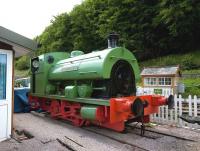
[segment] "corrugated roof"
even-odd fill
[[[164,67],[147,67],[142,70],[141,75],[172,75],[176,74],[179,69],[179,66],[168,66]]]
[[[29,50],[36,50],[37,48],[37,43],[34,41],[21,35],[16,33],[1,26],[0,27],[0,39],[4,41],[5,42],[7,41],[14,44]]]

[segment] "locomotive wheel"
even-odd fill
[[[121,60],[114,64],[111,74],[111,78],[110,95],[111,97],[122,96],[127,96],[134,95],[136,93],[136,89],[135,82],[134,72],[131,66],[127,61]]]

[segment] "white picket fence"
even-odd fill
[[[180,127],[186,127],[196,129],[200,129],[200,125],[194,124],[190,124],[186,122],[179,118],[179,116],[184,115],[188,115],[194,117],[200,116],[200,99],[196,96],[192,97],[191,95],[186,99],[182,98],[182,97],[180,94],[179,96],[175,95],[174,98],[175,103],[174,108],[175,109],[170,110],[169,111],[168,106],[163,106],[159,108],[159,110],[158,114],[155,114],[151,115],[151,121],[154,122],[161,124],[167,124],[174,125]]]

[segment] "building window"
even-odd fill
[[[171,78],[165,78],[165,85],[171,85]]]
[[[6,99],[6,70],[7,64],[6,66],[7,60],[7,56],[3,54],[0,54],[0,101],[2,99]]]
[[[154,86],[152,85],[157,85],[156,78],[144,78],[144,83],[145,85],[149,85]]]
[[[165,78],[159,78],[159,85],[165,85]]]
[[[172,82],[170,81],[172,81],[171,78],[166,77],[162,77],[158,79],[158,81],[159,85],[163,85],[161,86],[165,85],[170,86]]]

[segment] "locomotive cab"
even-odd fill
[[[46,88],[49,82],[47,78],[48,77],[49,69],[53,66],[59,61],[62,59],[65,59],[70,57],[70,55],[68,53],[64,52],[51,52],[53,53],[49,53],[41,55],[37,57],[31,59],[31,93],[35,94],[42,95],[46,94]]]

